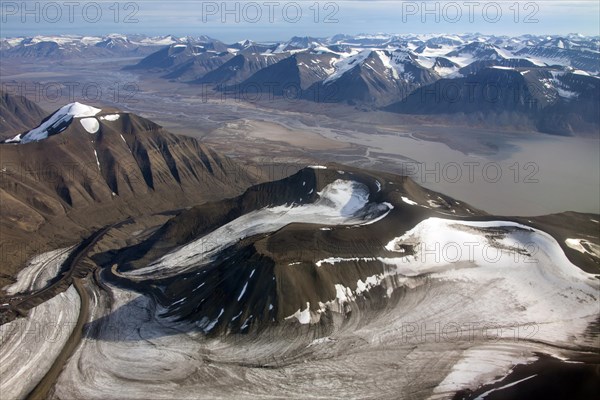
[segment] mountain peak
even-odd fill
[[[78,102],[74,102],[63,106],[46,119],[37,127],[24,134],[20,134],[11,139],[6,140],[5,143],[16,143],[23,144],[42,140],[47,138],[52,135],[62,132],[69,125],[73,118],[78,118],[93,117],[103,110],[93,107]],[[89,131],[88,127],[97,125],[82,122],[82,125]]]
[[[93,116],[99,113],[102,110],[100,109],[77,102],[73,102],[66,105],[61,108],[58,112],[65,112],[74,117],[86,117]]]

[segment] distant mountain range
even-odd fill
[[[151,54],[161,47],[168,46],[175,43],[179,40],[171,36],[149,37],[142,35],[131,35],[112,34],[104,36],[89,36],[67,35],[42,36],[9,38],[0,38],[0,53],[3,58],[28,58],[32,59],[41,58],[59,59],[82,58],[91,58],[107,56],[143,56]]]
[[[526,119],[541,132],[563,135],[596,133],[599,127],[598,84],[600,77],[600,37],[590,37],[574,34],[563,36],[546,36],[524,35],[515,37],[474,34],[448,35],[336,35],[328,38],[294,37],[285,42],[259,43],[248,40],[227,44],[207,36],[191,37],[154,37],[118,35],[114,34],[104,37],[83,37],[67,36],[2,39],[0,55],[4,57],[46,58],[95,57],[106,54],[142,57],[126,69],[184,83],[208,85],[215,90],[246,94],[267,92],[277,96],[293,97],[323,103],[344,103],[367,109],[382,109],[397,113],[439,115],[479,113],[483,120],[491,116],[494,121],[501,113],[506,118]]]

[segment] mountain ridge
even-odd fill
[[[171,134],[155,123],[139,116],[109,108],[102,108],[94,116],[74,117],[60,125],[60,132],[28,143],[0,144],[0,155],[3,161],[0,184],[0,196],[3,205],[2,246],[7,249],[7,270],[16,267],[31,252],[40,251],[45,240],[67,242],[88,232],[90,228],[131,216],[149,214],[178,209],[211,199],[235,194],[255,181],[256,177],[234,162],[193,138]],[[91,130],[81,122],[90,119],[95,121]],[[17,248],[10,251],[11,244]]]

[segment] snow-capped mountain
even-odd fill
[[[0,193],[3,217],[20,221],[22,215],[30,215],[14,226],[3,230],[4,240],[21,240],[22,235],[58,218],[67,218],[63,229],[81,230],[80,226],[90,226],[94,223],[105,224],[112,219],[141,213],[144,208],[158,212],[193,204],[200,198],[208,198],[226,193],[236,194],[251,181],[242,168],[229,159],[193,138],[171,134],[158,125],[137,115],[112,108],[91,106],[79,103],[71,103],[60,108],[46,118],[36,127],[0,144],[0,155],[3,165]],[[69,236],[60,228],[56,234]]]
[[[416,90],[406,98],[385,108],[389,111],[409,114],[464,115],[476,115],[482,120],[492,121],[497,125],[504,125],[512,121],[518,121],[524,117],[532,123],[533,127],[542,132],[564,135],[597,133],[600,122],[600,113],[598,107],[600,103],[600,79],[587,75],[564,71],[560,69],[532,68],[530,66],[516,67],[493,66],[480,68],[475,72],[460,78],[442,79]]]
[[[325,46],[326,40],[307,36],[305,37],[293,37],[288,41],[279,45],[277,52],[286,52],[311,48],[320,47]]]
[[[600,52],[597,42],[594,47],[573,46],[565,47],[564,41],[554,41],[555,45],[550,45],[546,43],[538,45],[524,47],[515,53],[516,56],[526,58],[542,64],[549,65],[567,66],[584,71],[592,75],[600,76]]]
[[[373,106],[383,106],[394,100],[403,98],[419,86],[436,81],[440,77],[433,69],[423,65],[418,56],[409,51],[399,50],[377,50],[365,49],[353,55],[343,58],[336,59],[332,65],[334,70],[326,79],[315,84],[311,91],[327,95],[327,102],[344,102],[366,104]]]
[[[333,70],[332,65],[339,55],[332,53],[320,53],[314,54],[310,52],[298,52],[286,57],[276,54],[278,61],[256,72],[238,85],[231,87],[227,87],[226,90],[238,90],[258,92],[268,92],[277,95],[288,95],[292,98],[297,98],[306,94],[303,92],[309,89],[312,85],[325,79]]]
[[[67,128],[71,123],[74,118],[79,118],[84,129],[90,133],[97,133],[99,126],[97,118],[86,118],[93,117],[102,110],[93,107],[84,105],[80,103],[76,102],[64,106],[58,110],[48,118],[46,119],[36,128],[7,140],[3,143],[18,143],[22,144],[40,141],[46,139],[50,136],[58,134]]]
[[[600,38],[573,34],[564,36],[546,36],[524,35],[516,37],[471,34],[433,35],[414,34],[336,35],[328,38],[302,37],[294,37],[287,41],[276,43],[260,43],[247,39],[228,45],[207,36],[189,37],[177,37],[172,35],[153,37],[134,35],[111,34],[104,36],[83,36],[69,35],[2,38],[0,50],[4,56],[19,57],[43,57],[74,56],[78,53],[90,53],[101,48],[123,51],[137,49],[138,52],[154,50],[158,47],[175,46],[183,44],[204,46],[205,51],[254,53],[258,52],[287,54],[318,49],[343,49],[350,54],[362,49],[409,50],[426,57],[438,57],[455,58],[455,62],[463,67],[470,62],[494,59],[521,58],[529,58],[532,62],[544,65],[554,65],[569,66],[587,71],[594,75],[598,74],[598,59]]]
[[[35,59],[44,58],[59,60],[73,58],[87,58],[112,56],[143,56],[155,52],[158,48],[170,45],[180,40],[172,36],[148,37],[141,35],[132,35],[110,34],[105,36],[84,36],[72,35],[21,37],[17,38],[3,39],[0,48],[0,56],[10,58],[31,58]]]
[[[600,76],[600,38],[578,35],[548,36],[524,35],[515,37],[473,34],[383,34],[336,35],[326,38],[294,37],[287,41],[272,43],[260,43],[247,39],[230,44],[206,36],[188,37],[163,36],[154,38],[113,34],[104,37],[44,36],[3,40],[1,55],[9,57],[64,58],[73,57],[97,57],[107,53],[146,56],[137,62],[124,68],[144,74],[150,73],[163,78],[187,83],[214,85],[215,89],[231,91],[268,91],[277,96],[292,96],[310,101],[344,103],[367,109],[386,107],[390,110],[419,110],[408,105],[388,107],[401,101],[425,86],[430,90],[435,90],[433,83],[441,79],[440,85],[448,87],[450,79],[456,84],[486,84],[479,80],[485,76],[504,89],[510,90],[518,74],[498,72],[502,69],[528,74],[527,86],[544,88],[552,84],[548,74],[565,72],[589,77],[590,84],[573,84],[567,90],[557,85],[555,97],[547,93],[540,97],[538,104],[564,102],[586,110],[595,108],[594,97],[586,94]],[[422,113],[431,113],[437,110],[447,112],[458,107],[431,106],[425,103]],[[484,105],[474,104],[456,112],[480,112]],[[580,129],[562,127],[558,130],[576,131]],[[587,122],[599,119],[588,114]]]
[[[344,103],[367,109],[383,107],[391,111],[430,114],[465,113],[499,113],[503,111],[526,114],[518,116],[536,129],[551,133],[568,134],[595,130],[598,119],[594,91],[600,78],[598,38],[575,35],[556,37],[528,35],[514,37],[471,34],[459,35],[336,35],[329,38],[295,37],[285,43],[261,44],[247,40],[227,45],[213,39],[201,49],[178,43],[150,55],[133,67],[155,71],[167,78],[194,83],[214,83],[220,90],[237,91],[269,91],[276,95],[289,96],[317,102]],[[463,105],[463,100],[451,105],[429,99],[424,103],[414,100],[429,90],[446,90],[452,86],[475,85],[480,88],[489,84],[497,85],[504,94],[517,91],[515,99],[507,101],[495,109],[477,100]],[[566,88],[550,75],[563,73],[587,76]],[[548,122],[552,115],[565,115],[572,114],[568,123],[554,124]],[[522,98],[535,98],[535,106],[521,106]],[[585,111],[583,118],[575,118],[575,107]],[[522,88],[514,87],[518,80]],[[555,107],[561,107],[557,114]]]
[[[527,35],[518,37],[488,36],[474,34],[454,35],[398,35],[380,34],[376,35],[336,35],[328,38],[294,37],[285,42],[261,44],[247,39],[228,45],[206,37],[203,44],[184,42],[174,43],[141,61],[131,68],[157,71],[167,78],[191,82],[218,82],[224,84],[236,84],[244,80],[239,77],[248,75],[248,70],[241,74],[231,72],[235,68],[253,65],[249,69],[251,73],[259,73],[257,80],[261,81],[260,69],[269,68],[263,75],[271,74],[273,66],[287,58],[302,54],[303,63],[323,70],[315,75],[318,87],[326,87],[346,73],[369,59],[372,67],[379,63],[368,57],[371,53],[389,58],[389,62],[380,57],[382,70],[376,72],[383,77],[386,70],[391,73],[392,86],[403,86],[402,95],[394,99],[393,90],[380,90],[387,93],[375,104],[369,103],[373,96],[338,96],[338,101],[345,102],[366,101],[365,105],[376,106],[383,104],[388,100],[398,100],[423,82],[427,83],[433,75],[439,78],[457,78],[476,73],[483,68],[493,66],[517,68],[555,67],[576,69],[595,76],[599,73],[597,64],[600,60],[600,53],[597,47],[598,39],[583,36],[555,37],[542,37]],[[245,58],[240,57],[224,68],[230,72],[215,71],[234,56],[242,54]],[[323,54],[331,54],[331,65],[323,65]],[[282,85],[287,82],[299,80],[285,78],[280,82],[274,79]],[[267,56],[275,57],[276,63],[265,60]],[[407,88],[407,82],[417,83]],[[422,79],[415,75],[428,75]],[[349,93],[354,90],[343,88]],[[302,89],[307,86],[303,82]]]

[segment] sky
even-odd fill
[[[101,0],[91,1],[21,1],[0,1],[0,36],[4,37],[61,34],[99,35],[113,33],[190,36],[205,35],[230,42],[246,39],[262,41],[278,41],[294,36],[325,37],[340,33],[350,34],[367,33],[473,33],[514,35],[527,34],[555,34],[578,33],[589,35],[600,35],[600,6],[598,1],[564,1],[560,0],[530,1],[503,0],[491,1],[418,1],[370,0],[318,1],[314,0],[278,1],[267,0],[247,1],[209,1],[187,0],[155,1],[150,0],[134,1]]]

